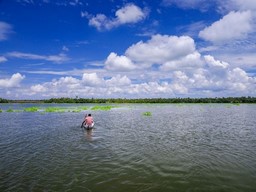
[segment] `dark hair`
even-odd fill
[[[88,114],[88,116],[91,116],[91,114]]]

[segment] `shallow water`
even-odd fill
[[[256,191],[256,105],[242,105],[238,106],[221,104],[153,105],[137,104],[139,105],[122,105],[109,111],[85,111],[78,113],[64,112],[66,113],[15,112],[11,113],[5,112],[0,113],[0,191],[102,191],[107,192],[144,191],[234,191]],[[89,132],[80,128],[84,113],[92,112],[96,122],[95,129]],[[17,108],[22,109],[28,105],[5,105],[0,105],[0,109]],[[153,116],[144,116],[143,112],[151,112]]]

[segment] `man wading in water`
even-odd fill
[[[88,114],[86,114],[83,122],[82,123],[81,127],[83,127],[87,129],[93,128],[94,124],[94,121],[92,116],[91,115],[91,114],[86,115]]]

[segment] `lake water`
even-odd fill
[[[247,192],[256,190],[256,105],[243,104],[239,106],[223,104],[186,104],[182,105],[168,104],[155,104],[149,105],[143,104],[121,105],[108,111],[92,111],[88,110],[75,113],[70,112],[58,113],[26,112],[6,112],[6,108],[21,109],[35,104],[1,104],[0,123],[0,191],[42,191],[127,192],[182,191],[191,192],[198,191]],[[96,122],[95,129],[89,132],[80,128],[84,114],[91,112]],[[144,116],[143,112],[151,112],[153,116]],[[56,105],[68,107],[77,105]],[[49,106],[45,104],[39,107]]]

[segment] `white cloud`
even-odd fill
[[[154,81],[145,78],[143,82],[140,75],[136,75],[137,79],[132,81],[128,72],[126,76],[113,73],[112,77],[106,70],[104,73],[84,73],[80,79],[69,76],[63,77],[44,83],[31,86],[29,90],[22,91],[23,96],[24,95],[42,98],[57,97],[73,97],[77,96],[82,97],[107,98],[114,98],[123,97],[127,98],[162,97],[167,97],[188,96],[193,97],[194,95],[201,96],[224,96],[233,96],[250,95],[255,94],[255,88],[256,78],[249,76],[245,71],[240,68],[233,68],[229,65],[226,67],[219,66],[214,63],[213,66],[208,67],[204,66],[186,71],[181,69],[177,71],[161,71],[161,76],[156,70],[155,72],[151,71],[151,75],[159,77]],[[212,58],[211,62],[225,63]],[[171,79],[161,80],[162,77],[168,77]],[[214,70],[216,66],[219,70]]]
[[[129,71],[134,69],[137,67],[134,64],[128,57],[124,56],[119,56],[115,53],[112,52],[108,57],[106,61],[105,60],[105,65],[106,69],[116,71]]]
[[[160,69],[165,70],[173,70],[178,68],[189,69],[202,66],[201,55],[197,52],[195,48],[194,40],[187,36],[183,36],[179,37],[175,36],[161,35],[153,35],[146,43],[141,41],[133,45],[128,48],[123,56],[119,56],[115,53],[111,52],[105,62],[105,69],[112,71],[117,71],[122,72],[127,71],[142,70],[151,68],[154,64],[158,65]]]
[[[4,79],[0,79],[0,88],[5,88],[18,87],[20,86],[20,82],[25,78],[25,76],[20,74],[21,73],[17,73],[15,74],[14,74],[10,77],[12,78],[7,79],[9,78]]]
[[[210,26],[199,32],[199,37],[205,40],[210,41],[214,43],[224,43],[228,41],[246,38],[249,33],[253,31],[252,16],[251,11],[236,12],[232,11],[228,15],[224,16],[221,20],[215,22]]]
[[[104,83],[103,79],[99,77],[98,76],[96,73],[84,73],[82,79],[83,83],[87,86],[94,87],[94,86],[98,87],[103,85]]]
[[[31,86],[31,91],[34,93],[46,92],[47,90],[47,88],[42,85],[39,84]]]
[[[222,53],[218,54],[218,58],[222,59],[223,60],[227,61],[235,67],[239,67],[244,69],[247,70],[252,70],[256,68],[256,56],[254,52],[250,53],[249,52],[247,53],[239,52],[241,53]]]
[[[5,22],[1,22],[0,20],[0,41],[7,40],[10,34],[13,33],[12,26],[9,24]]]
[[[116,75],[118,76],[115,76],[108,80],[106,80],[106,85],[110,87],[122,86],[126,86],[131,84],[131,80],[126,76]]]
[[[7,61],[6,57],[0,56],[0,64],[2,62],[6,62]]]
[[[171,70],[184,69],[182,70],[188,69],[192,70],[194,69],[202,66],[201,55],[196,50],[194,53],[186,55],[185,56],[178,59],[169,61],[164,63],[160,68],[162,70]]]
[[[96,16],[92,16],[86,12],[81,12],[81,17],[87,17],[89,20],[89,25],[92,26],[96,27],[99,31],[104,30],[109,30],[115,27],[117,27],[121,25],[127,24],[140,22],[142,20],[146,18],[147,14],[147,12],[142,10],[141,8],[133,4],[127,4],[127,5],[120,9],[116,11],[115,16],[117,17],[113,18],[108,18],[106,15],[102,14],[97,14]]]
[[[226,68],[230,65],[226,62],[220,61],[219,60],[215,60],[213,56],[209,55],[205,55],[207,56],[204,56],[204,58],[206,62],[209,66],[224,68]]]
[[[256,1],[254,0],[231,0],[231,4],[236,8],[240,10],[256,10]]]
[[[69,60],[69,59],[66,55],[66,54],[61,53],[58,55],[49,55],[49,56],[33,54],[29,53],[15,52],[11,52],[7,54],[7,57],[12,57],[24,59],[37,60],[43,60],[50,61],[56,63],[61,63]]]
[[[118,23],[122,24],[131,23],[136,23],[146,18],[146,13],[142,11],[139,7],[132,4],[129,4],[124,7],[116,11],[116,15]]]
[[[230,85],[230,89],[232,89],[240,92],[245,91],[249,89],[250,91],[250,87],[254,84],[256,83],[256,78],[249,77],[245,71],[239,68],[234,68],[228,72],[227,79]]]
[[[179,37],[175,36],[161,35],[157,34],[159,35],[154,35],[150,40],[145,43],[141,41],[133,45],[126,50],[125,55],[135,62],[140,63],[149,63],[149,65],[156,64],[161,64],[169,61],[172,60],[178,59],[183,57],[194,52],[195,51],[195,47],[194,40],[191,38],[187,36],[183,36]]]

